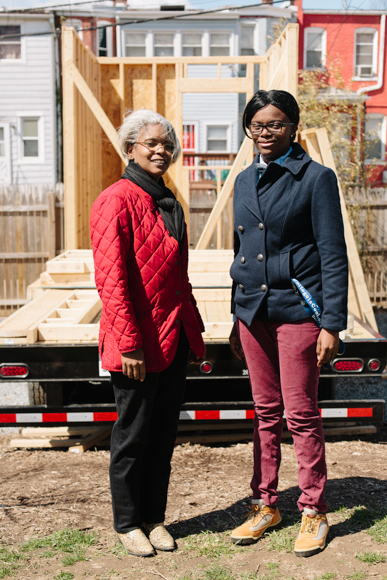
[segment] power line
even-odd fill
[[[230,10],[244,9],[266,5],[268,4],[258,3],[260,4],[255,3],[251,4],[238,6],[225,6],[225,7],[201,11],[193,11],[188,13],[183,10],[181,14],[177,15],[154,18],[132,20],[129,22],[118,22],[106,24],[99,26],[90,27],[82,29],[82,32],[115,27],[124,25],[129,26],[144,23],[160,21],[173,20],[183,18],[187,18],[187,16],[195,16],[208,14]],[[57,29],[53,32],[44,32],[17,34],[0,35],[0,41],[6,39],[12,39],[25,37],[36,36],[60,34],[61,30]],[[272,4],[283,4],[285,0],[273,0]]]
[[[103,2],[106,2],[106,0],[85,0],[83,1],[74,3],[70,1],[71,2],[64,2],[60,4],[52,5],[46,5],[43,7],[35,7],[15,9],[7,10],[4,14],[26,13],[44,10],[61,7],[65,7],[69,6],[70,8],[74,6]],[[4,13],[0,13],[0,15],[2,14]]]

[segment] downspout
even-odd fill
[[[381,15],[380,28],[380,33],[379,56],[379,63],[378,80],[376,84],[374,85],[362,87],[357,90],[357,94],[361,94],[366,93],[373,91],[378,90],[382,87],[383,83],[384,67],[384,56],[385,34],[386,14]]]

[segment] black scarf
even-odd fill
[[[179,201],[177,201],[171,190],[165,186],[163,179],[160,177],[158,182],[154,181],[150,176],[140,165],[133,161],[130,161],[126,168],[122,178],[131,181],[140,187],[153,198],[163,220],[165,226],[171,236],[177,240],[179,244],[181,254],[184,245],[185,237],[185,221],[183,209]]]

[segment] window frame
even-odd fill
[[[258,54],[257,47],[257,43],[256,24],[253,22],[242,22],[244,23],[240,23],[239,34],[239,46],[238,53],[241,57],[242,55],[242,35],[243,29],[249,28],[253,30],[253,45],[252,50],[254,51],[253,54],[256,55]]]
[[[152,33],[152,56],[155,58],[174,58],[176,55],[176,31],[166,30],[153,30]],[[166,45],[164,45],[169,47],[172,46],[173,50],[173,54],[172,55],[164,56],[156,56],[155,51],[156,46],[155,43],[155,39],[157,34],[161,34],[170,35],[172,36],[172,45]]]
[[[10,63],[14,64],[18,63],[22,63],[22,64],[26,62],[25,53],[25,44],[24,40],[25,40],[21,35],[20,40],[20,58],[18,59],[1,59],[0,57],[0,64]],[[19,26],[20,28],[20,34],[22,35],[24,32],[24,27],[22,22],[16,23],[6,22],[8,23],[4,24],[0,23],[2,27],[3,26]],[[8,64],[5,65],[8,66]]]
[[[195,146],[194,149],[184,149],[183,146],[183,136],[182,139],[181,145],[182,149],[182,152],[191,154],[192,153],[197,153],[199,148],[198,147],[198,139],[199,123],[198,121],[184,120],[183,123],[183,134],[184,132],[184,126],[191,125],[194,127],[195,142]]]
[[[181,56],[185,56],[183,54],[184,45],[183,40],[184,35],[191,34],[195,34],[200,35],[201,39],[201,45],[200,43],[201,49],[201,57],[205,56],[204,55],[205,50],[204,43],[204,31],[198,30],[182,30],[181,33]],[[186,57],[189,58],[196,58],[194,57]],[[194,45],[197,46],[199,45]]]
[[[17,165],[26,165],[41,164],[45,163],[45,152],[44,129],[44,116],[43,112],[31,111],[16,112],[18,119],[18,134],[19,138],[18,155]],[[38,157],[24,157],[23,136],[23,120],[38,120]]]
[[[66,18],[64,25],[67,26],[75,28],[76,32],[81,40],[83,41],[83,24],[82,20],[75,18]]]
[[[233,56],[233,49],[232,51],[233,44],[232,39],[233,41],[233,34],[231,30],[209,30],[208,33],[208,56],[212,57],[213,56],[218,56],[216,55],[212,55],[211,52],[211,47],[213,46],[211,43],[211,36],[214,34],[227,34],[229,38],[229,42],[228,46],[229,48],[229,52],[226,56],[225,54],[224,57]],[[218,57],[222,59],[222,56]],[[219,47],[221,46],[220,44]],[[222,45],[225,46],[227,45]]]
[[[326,29],[321,27],[308,27],[304,29],[304,36],[303,65],[304,63],[303,70],[326,70]],[[321,60],[321,67],[307,66],[307,37],[310,32],[317,32],[322,33],[322,42],[321,53],[322,51]]]
[[[136,30],[124,29],[124,44],[123,48],[124,56],[128,58],[143,58],[148,56],[148,44],[147,39],[149,34],[148,31],[139,29],[140,30]],[[145,48],[145,52],[144,56],[139,56],[127,55],[126,53],[126,49],[127,45],[126,38],[128,36],[130,32],[133,32],[137,34],[143,34],[144,36],[144,45],[129,45],[132,46],[140,46]]]
[[[7,185],[11,184],[12,180],[12,176],[11,165],[12,161],[11,156],[10,130],[10,123],[6,121],[0,121],[0,127],[4,129],[4,144],[5,154],[4,158],[6,159],[6,176],[5,181],[0,182],[1,185]]]
[[[364,162],[366,166],[367,165],[386,165],[385,156],[386,158],[386,116],[381,113],[367,113],[365,121],[369,119],[379,119],[381,122],[380,130],[381,150],[381,159],[369,158],[365,158]],[[364,127],[364,140],[367,141],[366,134],[367,136],[366,128],[366,124]]]
[[[377,80],[378,68],[378,30],[373,27],[363,27],[355,29],[354,34],[354,45],[353,68],[353,76],[352,80],[365,81],[365,80],[372,81]],[[357,34],[369,34],[373,32],[373,45],[372,64],[373,74],[370,76],[359,76],[357,73],[356,54],[357,40]]]
[[[111,22],[106,20],[99,20],[97,23],[97,33],[99,32],[98,28],[102,27],[105,25],[110,25],[105,29],[106,31],[106,40],[107,48],[106,46],[107,53],[104,57],[112,57],[113,55],[113,38]],[[97,36],[97,51],[99,54],[99,42],[98,33]],[[98,55],[98,57],[102,57],[104,55]]]
[[[205,153],[223,154],[227,153],[231,153],[231,123],[218,122],[209,122],[204,124],[205,132],[204,136],[205,138],[204,142],[205,148]],[[208,150],[208,131],[210,127],[227,127],[226,140],[226,150]]]

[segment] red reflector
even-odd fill
[[[213,366],[210,362],[206,361],[201,364],[200,369],[202,373],[207,374],[211,373]]]
[[[376,359],[374,359],[369,361],[368,366],[371,371],[378,371],[381,365],[380,366],[380,361]]]
[[[358,372],[362,370],[363,368],[363,362],[360,360],[338,360],[334,362],[334,370],[338,371],[339,372]]]
[[[42,421],[43,423],[56,422],[62,422],[67,423],[67,413],[43,413],[42,416]]]
[[[0,414],[0,423],[16,423],[16,414]]]
[[[29,371],[28,367],[24,365],[16,365],[4,364],[0,366],[0,376],[3,377],[25,377],[28,375]]]
[[[373,408],[371,407],[369,408],[348,408],[347,413],[347,417],[372,417],[373,415]]]
[[[255,411],[253,410],[246,410],[246,419],[254,419],[255,415]]]
[[[94,420],[95,422],[106,421],[110,421],[114,422],[117,420],[118,416],[117,412],[94,412]]]
[[[204,410],[202,411],[196,411],[195,414],[195,419],[198,420],[205,420],[216,419],[216,420],[220,419],[220,414],[218,410]]]

